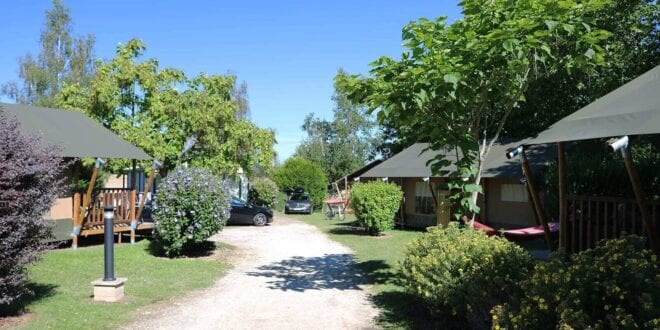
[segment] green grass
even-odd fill
[[[351,225],[355,219],[352,215],[348,215],[345,221],[326,220],[324,215],[320,213],[316,213],[309,215],[292,215],[292,217],[313,225],[329,235],[331,239],[339,242],[354,250],[357,260],[357,267],[368,276],[372,285],[371,291],[375,304],[383,311],[377,323],[384,328],[430,328],[435,327],[422,303],[415,297],[406,293],[397,281],[398,261],[403,260],[406,245],[423,233],[423,231],[405,230],[395,230],[387,231],[383,237],[372,237]]]
[[[98,328],[105,329],[114,328],[131,320],[134,316],[132,312],[139,307],[183,294],[189,291],[208,287],[227,270],[228,265],[212,258],[190,258],[170,259],[152,256],[149,252],[148,240],[144,240],[133,245],[123,244],[115,246],[115,277],[128,277],[125,287],[125,300],[118,303],[95,303],[92,299],[93,288],[90,282],[101,277],[103,273],[103,246],[80,248],[75,251],[68,249],[56,250],[45,253],[42,260],[31,268],[31,286],[38,295],[30,301],[25,302],[25,307],[33,316],[29,323],[22,327],[29,329],[85,329]]]

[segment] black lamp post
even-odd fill
[[[111,205],[105,205],[104,210],[104,276],[103,281],[115,281],[114,272],[114,235],[113,231],[114,223],[114,207]]]

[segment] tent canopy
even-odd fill
[[[637,135],[656,134],[660,133],[660,65],[656,67],[572,114],[560,120],[534,138],[525,141],[524,144],[537,144],[591,139],[631,135]]]
[[[432,172],[431,165],[427,163],[439,154],[443,154],[446,159],[451,161],[452,165],[443,168],[442,170],[451,171],[456,171],[456,167],[452,164],[456,161],[456,153],[443,150],[437,151],[431,150],[427,150],[430,144],[426,143],[416,143],[358,176],[368,178],[397,177],[435,177]],[[482,177],[487,178],[514,178],[518,179],[522,177],[520,162],[514,159],[507,159],[505,154],[512,149],[514,149],[520,145],[522,141],[507,141],[502,143],[498,142],[493,145],[486,159]],[[536,146],[528,151],[528,155],[530,166],[539,168],[543,166],[552,154],[554,155],[553,147],[549,148],[545,146]]]
[[[129,143],[81,112],[57,109],[42,108],[25,105],[0,103],[0,112],[4,113],[6,117],[15,117],[19,124],[21,129],[26,133],[39,136],[45,145],[58,147],[57,154],[62,157],[94,157],[128,159],[149,160],[153,158],[142,150]]]

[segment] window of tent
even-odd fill
[[[415,213],[420,214],[435,214],[435,207],[433,197],[430,186],[427,182],[420,181],[415,183]]]
[[[524,184],[501,184],[501,200],[508,202],[529,202],[529,197],[528,192]]]

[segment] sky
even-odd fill
[[[118,44],[133,38],[140,38],[148,44],[145,58],[157,58],[161,66],[181,69],[190,76],[203,72],[209,74],[235,74],[239,81],[247,82],[252,120],[261,127],[275,129],[278,143],[275,147],[280,162],[291,156],[305,135],[300,128],[306,115],[312,112],[323,118],[332,119],[333,78],[340,67],[351,73],[367,74],[371,62],[382,56],[399,57],[402,51],[401,30],[405,24],[423,17],[447,16],[451,22],[461,15],[456,0],[377,1],[373,0],[305,1],[204,1],[70,0],[63,0],[71,12],[74,35],[93,34],[96,38],[95,57],[106,59],[112,58]],[[0,83],[18,79],[18,58],[28,53],[37,54],[39,50],[39,36],[47,11],[51,6],[50,0],[27,0],[21,1],[1,0],[4,14],[0,30]]]

